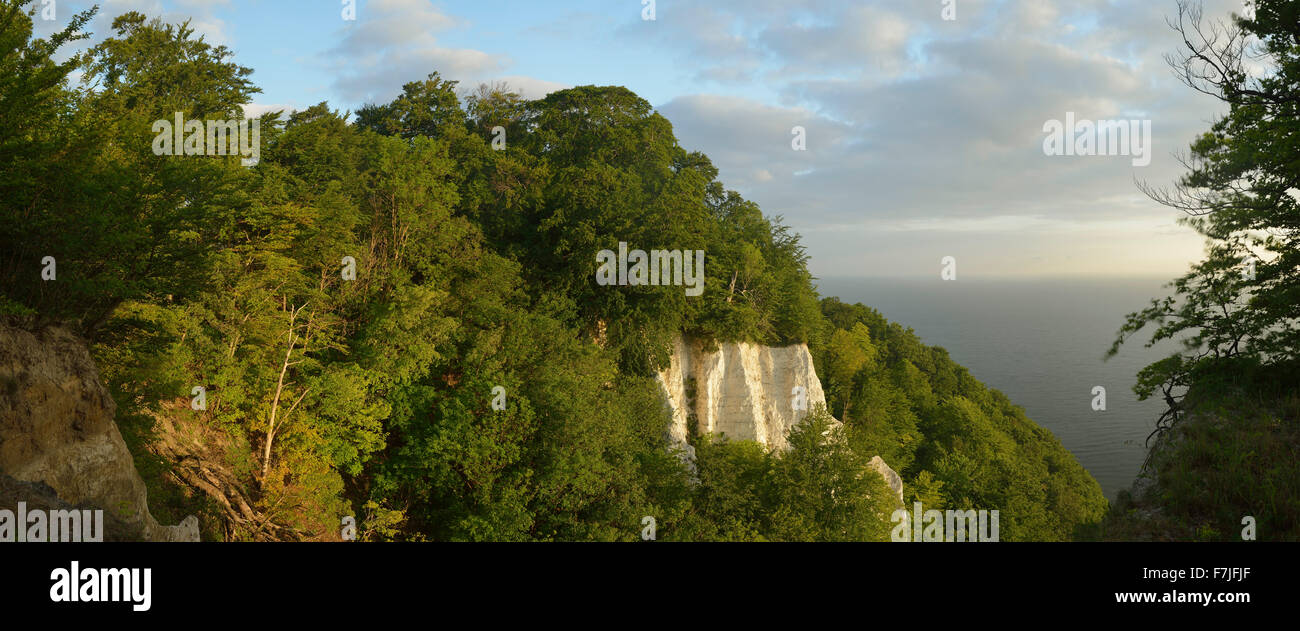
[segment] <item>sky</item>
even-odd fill
[[[719,179],[801,234],[815,276],[939,276],[946,256],[956,260],[957,277],[1083,276],[1176,277],[1204,252],[1200,236],[1175,221],[1182,215],[1145,197],[1138,185],[1169,186],[1185,171],[1177,157],[1227,109],[1214,98],[1194,92],[1175,77],[1164,57],[1177,53],[1182,41],[1166,22],[1176,14],[1175,0],[654,0],[652,21],[647,0],[355,0],[355,20],[344,19],[350,0],[105,0],[91,27],[93,42],[110,35],[112,17],[132,9],[173,22],[187,20],[208,42],[228,46],[262,89],[248,111],[303,108],[324,101],[340,111],[392,99],[406,83],[435,71],[468,87],[501,80],[530,99],[576,85],[623,85],[640,95],[671,121],[681,147],[706,153],[720,170]],[[1150,164],[1138,165],[1129,155],[1046,155],[1045,125],[1070,113],[1078,120],[1150,120]],[[37,20],[37,34],[49,34],[90,1],[33,0],[33,6],[54,2],[56,20]],[[1241,0],[1203,0],[1206,18],[1227,19]]]

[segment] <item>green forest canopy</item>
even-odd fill
[[[929,508],[1000,509],[1002,540],[1061,540],[1100,518],[1107,505],[1098,485],[1050,434],[935,348],[865,306],[818,299],[798,236],[720,182],[708,156],[679,147],[669,121],[624,87],[581,86],[529,101],[499,85],[463,95],[437,73],[407,84],[391,103],[366,105],[353,117],[322,103],[297,112],[261,115],[261,162],[246,169],[237,156],[186,158],[153,154],[151,124],[183,111],[186,119],[237,119],[258,89],[228,50],[196,40],[191,29],[128,13],[113,20],[114,35],[64,64],[51,60],[56,49],[76,40],[89,12],[49,40],[34,39],[20,1],[2,0],[0,15],[0,165],[2,311],[14,320],[70,325],[89,339],[161,518],[201,512],[207,538],[264,539],[272,522],[280,538],[335,538],[341,516],[358,515],[362,538],[413,540],[629,540],[639,538],[643,515],[656,516],[660,539],[797,540],[887,540],[894,497],[865,463],[879,454],[903,475],[908,496]],[[653,376],[680,334],[716,341],[809,344],[829,393],[828,407],[791,432],[792,452],[771,455],[754,443],[698,438],[695,473],[665,448],[666,415]],[[202,426],[226,470],[266,523],[253,524],[166,475],[177,464],[148,456],[163,427]],[[593,255],[622,241],[640,247],[706,251],[705,293],[690,299],[677,287],[595,285]],[[194,385],[207,388],[206,410],[188,406]],[[57,260],[57,281],[41,281],[45,256]],[[504,411],[488,405],[497,386],[508,392]],[[339,274],[345,256],[355,261],[355,281]],[[843,431],[828,432],[831,411],[846,420]],[[505,149],[492,148],[502,127]]]

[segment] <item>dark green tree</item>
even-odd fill
[[[1169,406],[1156,431],[1167,429],[1180,419],[1182,394],[1201,375],[1223,371],[1225,362],[1280,363],[1300,359],[1300,137],[1300,4],[1279,0],[1259,0],[1253,20],[1237,15],[1230,24],[1205,18],[1199,5],[1181,1],[1174,26],[1187,48],[1169,62],[1190,88],[1220,99],[1229,111],[1192,144],[1186,173],[1173,189],[1145,188],[1154,199],[1188,214],[1180,220],[1207,238],[1207,257],[1170,285],[1173,294],[1153,301],[1146,309],[1129,315],[1109,353],[1113,356],[1128,338],[1151,326],[1149,346],[1166,339],[1181,342],[1183,351],[1144,368],[1134,389],[1144,399],[1159,390]],[[1247,67],[1256,63],[1264,66],[1258,72]]]

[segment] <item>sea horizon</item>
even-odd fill
[[[1166,343],[1148,350],[1141,335],[1131,338],[1114,358],[1103,360],[1127,314],[1145,306],[1150,300],[1164,295],[1162,285],[1173,279],[1150,276],[972,276],[944,282],[936,273],[933,277],[893,276],[822,277],[814,280],[820,295],[869,306],[891,321],[912,329],[924,344],[943,348],[979,381],[1006,394],[1034,422],[1052,432],[1101,485],[1107,498],[1114,501],[1119,491],[1131,487],[1146,456],[1145,441],[1164,406],[1159,400],[1139,401],[1132,390],[1138,370],[1162,357],[1174,347]],[[1092,410],[1093,387],[1105,387],[1106,410]]]

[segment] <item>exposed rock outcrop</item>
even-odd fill
[[[694,452],[687,442],[693,421],[697,433],[724,435],[732,439],[756,441],[774,450],[788,450],[786,436],[789,430],[803,420],[814,407],[825,404],[825,394],[816,374],[811,354],[805,344],[775,347],[744,343],[720,343],[713,351],[705,351],[702,341],[679,337],[674,343],[670,364],[657,375],[662,394],[673,416],[668,439],[688,459],[693,459]],[[877,456],[870,463],[902,501],[902,478]]]
[[[162,526],[149,514],[146,489],[114,420],[115,404],[99,379],[98,372],[83,342],[69,331],[56,327],[46,327],[33,332],[0,322],[0,473],[22,482],[40,483],[69,505],[88,506],[104,510],[108,522],[120,525],[124,537],[156,541],[199,541],[198,519],[190,515],[177,526]],[[49,503],[56,498],[42,498]]]
[[[704,352],[701,342],[678,338],[675,342],[670,365],[658,374],[658,380],[673,414],[670,436],[675,441],[684,442],[689,434],[690,417],[694,417],[697,431],[702,434],[714,433],[738,440],[752,440],[777,450],[787,449],[786,434],[817,405],[825,403],[825,396],[814,369],[811,355],[805,345],[771,347],[745,343],[723,343],[713,352]]]
[[[901,504],[903,501],[903,483],[900,475],[895,471],[879,456],[873,456],[872,460],[869,462],[869,466],[883,477],[886,483],[895,494]]]

